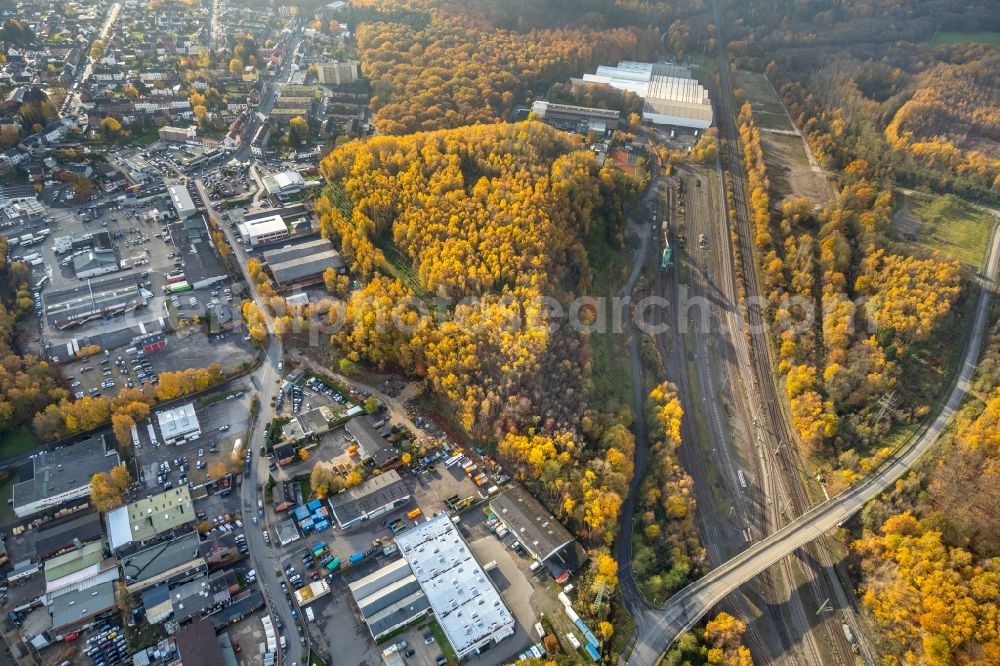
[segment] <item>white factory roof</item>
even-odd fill
[[[182,185],[170,185],[168,188],[169,195],[179,217],[183,218],[195,212],[197,209],[186,187]]]
[[[291,170],[267,175],[263,179],[265,187],[270,194],[274,194],[293,190],[300,189],[304,186],[304,178],[297,172]]]
[[[165,440],[171,440],[199,430],[199,423],[192,403],[188,403],[175,408],[158,412],[157,417],[161,433]]]
[[[243,226],[246,230],[246,235],[251,237],[289,230],[280,214],[276,214],[270,216],[249,221],[243,222]]]
[[[584,74],[582,82],[607,85],[619,90],[632,92],[644,99],[643,119],[671,124],[688,125],[695,127],[710,127],[713,118],[711,102],[707,90],[693,78],[687,68],[671,64],[622,61],[616,67],[599,66],[594,74]]]
[[[397,536],[396,543],[428,599],[438,621],[458,655],[462,656],[485,639],[513,625],[514,619],[494,585],[475,558],[448,515],[441,513],[435,517]]]

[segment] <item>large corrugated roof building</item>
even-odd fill
[[[594,74],[585,74],[583,78],[575,81],[587,84],[607,85],[619,90],[632,92],[644,99],[643,120],[655,124],[704,129],[711,127],[713,120],[713,110],[707,90],[691,76],[690,70],[685,67],[662,63],[647,63],[622,61],[616,67],[600,66]]]
[[[411,622],[416,618],[427,613],[430,609],[430,604],[406,561],[401,558],[376,570],[358,581],[350,583],[349,588],[374,639],[378,639]]]
[[[346,273],[346,266],[339,252],[333,248],[329,241],[324,239],[317,239],[306,242],[263,252],[263,257],[271,274],[280,289],[322,281],[322,277],[327,268],[332,268],[339,274]]]
[[[371,477],[362,484],[346,490],[330,498],[329,501],[333,515],[341,529],[346,529],[362,521],[371,519],[395,509],[409,501],[411,494],[406,484],[394,469],[382,474]]]

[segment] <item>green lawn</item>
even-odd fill
[[[33,449],[40,443],[31,429],[26,425],[19,428],[8,433],[0,439],[0,459],[4,459],[24,453]]]
[[[712,55],[691,54],[690,59],[694,66],[693,77],[707,87],[710,85],[714,86],[714,78],[718,71],[718,62],[713,53]]]
[[[985,31],[981,32],[939,32],[929,43],[935,47],[943,45],[949,45],[970,42],[982,43],[993,46],[1000,47],[1000,32]]]
[[[957,259],[965,264],[976,268],[980,268],[994,218],[991,214],[974,207],[967,202],[951,195],[933,197],[919,196],[910,197],[909,201],[913,215],[920,221],[920,227],[915,242],[919,246],[930,251],[937,251],[946,256]]]
[[[157,141],[159,138],[158,130],[155,129],[136,136],[132,139],[132,143],[141,146],[147,146]]]
[[[20,481],[19,475],[15,470],[4,481],[0,482],[0,525],[9,525],[14,522],[17,518],[13,510],[13,506],[7,502],[13,497],[13,486]],[[9,471],[4,471],[3,476],[7,475]]]
[[[588,262],[592,269],[589,294],[604,301],[607,306],[604,315],[606,332],[593,332],[589,337],[592,367],[590,378],[592,385],[590,392],[591,400],[604,410],[614,411],[621,405],[629,405],[631,400],[631,380],[629,364],[623,360],[628,358],[627,336],[623,333],[612,330],[610,306],[612,297],[616,296],[627,275],[627,255],[631,250],[615,248],[604,239],[603,220],[595,220],[595,227],[586,243]]]
[[[761,74],[745,71],[740,71],[734,76],[733,85],[742,91],[745,97],[751,102],[754,118],[759,127],[791,131],[794,130],[786,114],[784,106],[773,90],[766,78]]]
[[[456,653],[447,638],[443,630],[437,622],[433,620],[428,627],[432,632],[438,647],[441,651],[442,655],[448,660],[449,664],[457,664],[459,661]]]

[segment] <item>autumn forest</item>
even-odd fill
[[[348,270],[327,269],[307,304],[286,298],[263,261],[246,253],[244,270],[258,298],[232,303],[246,325],[246,342],[260,352],[276,338],[290,346],[308,337],[344,375],[411,381],[421,406],[459,444],[493,456],[585,546],[589,562],[573,579],[576,608],[610,650],[623,650],[633,629],[618,576],[630,576],[646,603],[660,606],[711,569],[711,541],[700,510],[712,501],[733,511],[719,484],[696,488],[688,454],[709,456],[687,432],[712,432],[656,349],[653,335],[593,332],[587,327],[609,313],[580,299],[634,295],[679,275],[692,250],[677,227],[674,259],[658,277],[663,238],[657,209],[649,232],[650,187],[687,178],[717,198],[730,247],[700,249],[732,253],[737,297],[720,306],[744,307],[749,278],[763,297],[764,341],[778,403],[799,468],[790,473],[812,506],[856,485],[933,417],[955,375],[984,280],[981,267],[901,232],[897,221],[907,196],[946,197],[996,222],[1000,193],[1000,49],[962,35],[1000,30],[1000,13],[990,0],[837,0],[729,2],[710,0],[355,0],[349,3],[350,49],[372,94],[351,135],[324,134],[309,165],[305,195],[319,233],[339,251]],[[834,532],[860,615],[883,664],[1000,665],[1000,307],[994,300],[974,381],[945,433],[905,476]],[[205,367],[158,374],[158,383],[75,399],[59,365],[27,353],[21,337],[33,310],[30,268],[7,260],[7,241],[0,236],[0,435],[24,430],[45,444],[109,426],[123,454],[131,454],[132,431],[160,403],[204,391],[249,368]],[[789,131],[765,126],[755,92],[734,87],[733,131],[718,121],[683,144],[643,121],[644,100],[632,92],[570,83],[570,78],[619,61],[683,61],[709,92],[719,115],[723,81],[714,54],[724,36],[730,72],[764,80]],[[751,666],[750,626],[731,604],[717,609],[671,644],[660,664]],[[563,132],[529,111],[537,99],[620,111],[621,126]],[[124,465],[93,478],[92,499],[101,511],[119,506],[132,480]],[[307,476],[316,497],[364,483],[363,475],[319,461]],[[225,95],[208,85],[185,92],[202,131],[227,107]],[[234,77],[265,63],[265,50],[244,34],[228,69]],[[820,177],[829,197],[802,196],[777,181],[797,168]],[[210,220],[211,237],[233,276],[241,266],[223,224]],[[802,145],[809,167],[783,167],[769,137]],[[329,17],[317,3],[295,3],[294,11],[330,34]],[[288,124],[296,151],[316,129],[301,116]],[[682,373],[696,374],[694,354],[672,348]],[[740,430],[727,404],[719,432]],[[189,84],[207,69],[187,55]],[[735,227],[738,209],[751,232],[745,243]],[[746,201],[738,201],[734,178],[745,179]],[[217,480],[230,470],[219,462],[207,474]],[[626,563],[615,558],[623,542],[629,545]]]

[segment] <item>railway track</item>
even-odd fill
[[[706,457],[696,447],[699,435],[690,415],[683,423],[683,442],[679,452],[682,465],[702,492],[697,513],[703,543],[712,566],[719,566],[728,558],[721,545],[720,524],[726,522],[745,540],[755,525],[760,529],[764,518],[759,508],[748,502],[743,488],[736,485],[736,466],[729,454],[730,442],[720,418],[716,415],[710,419],[713,449],[723,451],[719,473],[732,508],[729,516],[720,516],[715,509],[705,506],[711,483],[706,466]],[[711,232],[711,213],[700,212],[701,188],[690,188],[691,180],[678,177],[671,180],[676,186],[667,188],[664,205],[666,216],[670,223],[676,260],[673,270],[656,272],[654,291],[675,305],[681,303],[681,287],[678,272],[680,262],[684,261],[689,271],[706,271],[704,263],[687,254],[680,241],[688,229],[699,235],[702,229],[700,222],[709,222],[706,231]],[[685,337],[699,332],[676,306],[666,313],[660,313],[661,321],[669,324],[669,332],[659,332],[654,337],[664,371],[677,385],[686,413],[693,414],[693,409],[710,402],[715,410],[716,392],[711,384],[711,368],[704,348],[695,353],[699,374],[700,395],[696,395],[688,378]],[[775,655],[767,640],[753,624],[754,612],[743,594],[729,596],[727,603],[738,617],[748,625],[747,642],[758,658],[771,662]],[[786,649],[792,644],[774,604],[767,604],[767,621],[772,634],[777,635]],[[765,598],[776,600],[774,586],[769,577],[762,577],[758,585]],[[692,212],[691,217],[680,213],[678,208],[685,191],[689,193],[684,207]],[[686,187],[676,185],[688,182]]]
[[[734,340],[742,337],[742,348],[749,357],[741,367],[753,369],[753,376],[745,378],[751,405],[756,405],[760,411],[754,417],[761,468],[774,502],[768,506],[772,532],[811,508],[801,471],[803,467],[773,377],[773,367],[767,334],[768,326],[761,311],[757,261],[754,255],[753,236],[750,224],[746,182],[735,123],[735,112],[724,38],[721,34],[717,44],[719,75],[719,124],[727,155],[736,216],[729,221],[730,212],[723,194],[722,205],[727,221],[734,223],[740,243],[735,250],[741,252],[747,297],[750,304],[744,308],[745,335],[734,335]],[[826,599],[836,600],[840,606],[849,598],[835,570],[825,564],[826,576],[820,576],[800,561],[801,570],[807,581],[813,607],[819,609]],[[853,653],[839,627],[833,627],[833,618],[828,616],[823,623],[826,642],[831,656],[837,664],[854,664]],[[822,653],[815,641],[799,590],[791,589],[793,615],[817,663],[823,663]],[[821,540],[805,549],[812,560],[821,563],[829,559],[828,548]],[[796,563],[790,557],[781,564],[788,585],[794,588]],[[713,0],[713,9],[718,27],[722,28],[718,0]]]
[[[713,376],[712,357],[718,358],[719,368],[728,383],[737,418],[750,429],[753,419],[738,387],[754,380],[739,371],[750,366],[737,301],[737,290],[729,244],[729,231],[717,222],[726,218],[718,212],[718,175],[713,173],[706,177],[688,178],[687,198],[691,236],[699,239],[687,256],[692,288],[691,303],[698,299],[706,311],[697,325],[682,319],[686,315],[674,308],[674,358],[686,355],[685,336],[694,341],[700,395],[695,395],[683,369],[674,371],[682,382],[681,394],[702,401],[696,406],[708,412],[713,448],[724,485],[746,545],[780,527],[777,511],[782,501],[782,492],[754,442],[748,442],[747,459],[761,483],[759,488],[747,487],[746,479],[732,449],[733,443],[719,413],[720,391]],[[769,660],[788,660],[792,663],[822,663],[820,652],[809,636],[809,618],[796,592],[794,565],[786,559],[777,570],[768,572],[758,580],[769,627],[780,642],[780,651]],[[786,618],[782,616],[781,605],[786,595],[790,600],[790,609],[796,632],[790,631]],[[683,459],[686,469],[698,471],[705,461],[692,460],[689,447]],[[735,602],[745,619],[753,618],[744,599],[738,595]],[[664,334],[659,334],[657,342],[662,358],[670,359]],[[673,280],[672,304],[682,304],[678,281]],[[716,340],[714,353],[708,349],[705,340],[710,336]],[[685,433],[685,441],[696,441],[697,433]],[[675,208],[671,207],[672,221],[680,220]],[[705,479],[696,479],[696,483],[706,488]],[[716,547],[713,564],[720,564]],[[758,646],[765,642],[755,636]],[[698,330],[706,325],[713,330]]]

